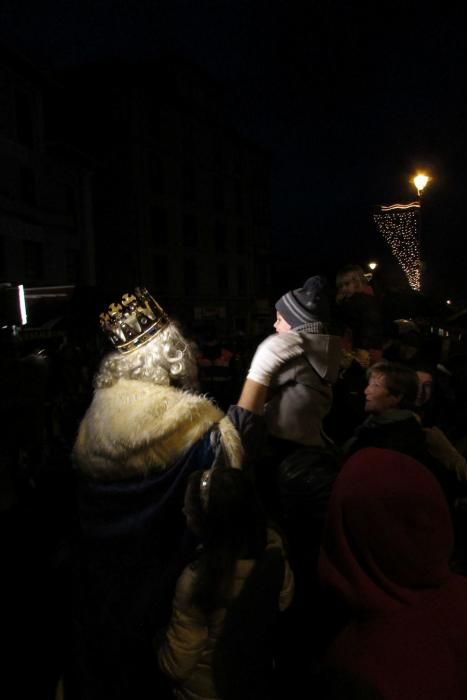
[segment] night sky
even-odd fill
[[[133,62],[156,59],[171,50],[204,68],[223,88],[227,113],[239,131],[271,151],[273,166],[273,239],[278,250],[285,244],[310,258],[310,273],[320,266],[329,271],[346,262],[364,262],[375,256],[383,260],[386,249],[371,219],[372,208],[379,204],[414,200],[416,193],[408,178],[419,168],[425,168],[433,178],[423,197],[423,236],[427,291],[467,298],[467,277],[463,270],[467,254],[467,216],[464,204],[467,181],[466,157],[467,147],[466,11],[448,8],[437,14],[418,3],[373,3],[369,12],[366,3],[329,2],[325,4],[244,0],[186,0],[121,2],[76,0],[61,2],[43,0],[39,3],[3,2],[0,12],[0,41],[46,66],[60,68],[112,58]]]

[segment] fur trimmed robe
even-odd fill
[[[74,458],[81,471],[94,478],[108,480],[147,474],[151,472],[165,470],[208,432],[215,424],[219,425],[223,445],[232,467],[241,468],[243,451],[239,436],[229,419],[213,404],[203,397],[174,388],[135,380],[120,379],[111,387],[96,390],[93,401],[82,422],[74,449]]]
[[[174,388],[137,380],[120,379],[113,386],[96,390],[92,403],[82,421],[73,452],[77,473],[80,537],[77,548],[74,612],[76,672],[71,682],[80,698],[127,700],[152,698],[158,696],[151,642],[155,629],[165,624],[169,618],[175,582],[196,544],[187,534],[182,508],[187,481],[193,470],[210,468],[221,453],[223,461],[233,467],[241,467],[243,458],[242,440],[234,424],[247,430],[254,415],[237,407],[231,407],[227,416],[205,398]]]

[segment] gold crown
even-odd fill
[[[100,322],[102,330],[107,334],[115,348],[122,353],[129,353],[143,346],[168,325],[170,320],[162,308],[149,293],[146,288],[137,287],[132,294],[125,293],[122,297],[120,302],[111,304],[106,312],[100,313]]]

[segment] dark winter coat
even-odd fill
[[[342,699],[359,698],[386,700],[440,700],[462,700],[467,697],[467,667],[465,660],[467,645],[467,579],[450,571],[449,562],[453,545],[453,533],[449,510],[438,483],[424,466],[399,452],[379,449],[366,449],[355,454],[344,466],[336,481],[331,498],[319,567],[322,582],[347,609],[348,619],[329,647],[325,661],[329,671],[325,697]]]
[[[431,454],[427,440],[427,435],[418,418],[412,411],[401,409],[390,409],[379,415],[370,415],[356,431],[353,437],[346,444],[344,448],[345,455],[349,456],[364,448],[373,447],[396,451],[409,456],[428,467],[438,480],[448,500],[452,504],[460,487],[460,483],[457,479],[456,474]]]

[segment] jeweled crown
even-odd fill
[[[143,346],[168,325],[170,320],[162,308],[145,288],[136,287],[133,293],[125,293],[119,302],[110,304],[107,310],[100,314],[100,322],[102,330],[106,333],[116,350],[122,353],[129,353]]]

